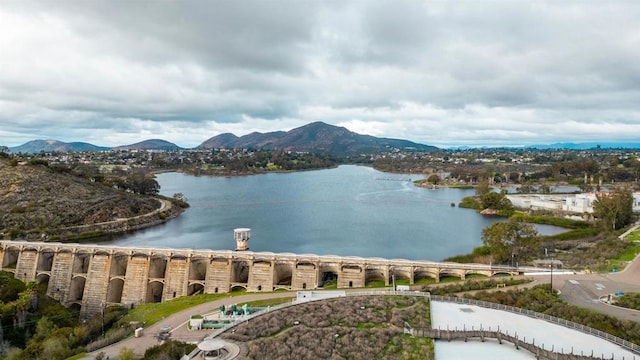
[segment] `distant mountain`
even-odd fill
[[[38,153],[42,151],[47,152],[72,152],[95,151],[105,151],[110,149],[107,147],[103,147],[83,142],[75,142],[67,143],[55,140],[34,140],[18,146],[9,148],[10,152],[15,153]]]
[[[631,149],[640,149],[640,143],[631,143],[599,142],[589,142],[587,143],[559,143],[540,145],[533,145],[527,146],[524,148],[535,149],[560,149],[581,150],[596,149],[600,148],[605,149],[616,149],[620,148]]]
[[[149,139],[134,144],[128,145],[119,146],[111,148],[113,150],[178,150],[182,148],[175,144],[164,140],[158,139]]]
[[[216,136],[207,140],[197,147],[201,149],[222,148],[249,148],[290,151],[299,151],[319,153],[327,153],[335,155],[353,155],[365,153],[381,153],[395,149],[404,150],[429,151],[437,150],[437,147],[415,143],[410,141],[397,139],[382,138],[354,133],[343,127],[339,127],[320,122],[314,122],[286,132],[281,131],[265,133],[256,132],[240,137],[227,133]]]
[[[234,134],[228,133],[224,133],[217,136],[211,138],[207,140],[198,146],[198,148],[204,149],[227,148],[229,144],[233,144],[240,138]]]

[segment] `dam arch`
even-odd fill
[[[57,299],[66,306],[82,306],[82,316],[89,316],[100,311],[102,304],[118,304],[128,307],[150,302],[162,302],[176,297],[205,293],[226,293],[238,288],[250,291],[272,291],[277,289],[298,290],[308,290],[320,287],[357,288],[376,282],[383,282],[386,287],[394,280],[411,284],[425,277],[434,277],[437,282],[441,276],[453,275],[462,278],[470,274],[483,274],[497,276],[501,273],[513,275],[527,271],[545,271],[540,268],[511,268],[477,264],[463,264],[397,259],[346,257],[327,255],[258,252],[246,251],[179,249],[160,249],[83,244],[70,244],[0,240],[1,270],[13,273],[17,279],[47,283],[47,294]]]

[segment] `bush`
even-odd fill
[[[196,345],[192,344],[188,344],[180,342],[174,340],[170,340],[160,345],[149,348],[145,351],[143,359],[148,360],[181,359],[183,356],[188,354],[196,348]]]
[[[461,208],[468,208],[477,210],[481,210],[481,204],[476,198],[472,197],[464,197],[461,201],[458,206]]]
[[[632,309],[639,310],[640,310],[640,293],[626,293],[614,304],[621,307]]]
[[[422,291],[427,291],[434,295],[447,295],[461,292],[482,290],[496,288],[500,284],[505,284],[505,286],[513,286],[531,282],[531,279],[510,279],[498,280],[492,279],[485,281],[468,281],[461,283],[453,284],[445,286],[426,286]]]
[[[551,225],[565,228],[576,229],[583,229],[592,227],[590,223],[584,221],[578,220],[569,219],[560,217],[546,216],[535,216],[529,215],[522,213],[517,213],[513,215],[513,216],[521,221],[531,223]]]
[[[28,164],[34,166],[42,165],[44,166],[48,166],[49,164],[47,160],[36,158],[29,160]]]

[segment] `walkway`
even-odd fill
[[[195,314],[204,314],[211,313],[218,310],[221,305],[225,305],[240,304],[254,301],[274,298],[291,297],[295,297],[295,292],[275,292],[277,293],[252,294],[230,297],[210,302],[196,306],[172,315],[161,321],[143,330],[143,336],[139,337],[130,337],[119,342],[93,352],[89,353],[85,359],[94,359],[99,353],[103,353],[113,359],[117,358],[118,353],[124,348],[128,348],[132,350],[136,356],[143,356],[146,349],[160,344],[156,337],[162,330],[163,326],[168,326],[172,329],[170,338],[186,342],[198,342],[204,339],[208,335],[212,334],[215,330],[188,331],[186,324],[190,317]]]

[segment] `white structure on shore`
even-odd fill
[[[569,194],[507,194],[506,196],[515,207],[536,210],[560,210],[568,212],[583,214],[586,213],[593,214],[593,204],[596,199],[596,193]],[[632,210],[635,212],[640,212],[640,192],[633,192],[633,197]]]

